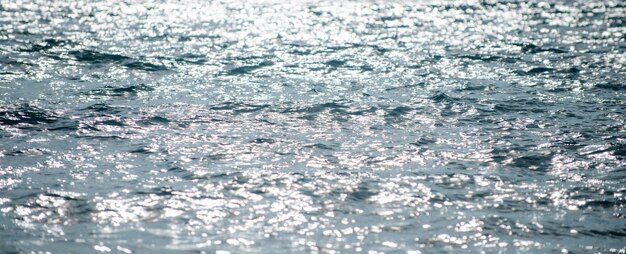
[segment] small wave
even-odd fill
[[[333,60],[326,62],[326,65],[331,66],[329,67],[337,68],[342,66],[346,64],[346,61],[338,60]]]
[[[205,64],[208,60],[204,56],[193,54],[185,54],[181,55],[177,58],[176,59],[177,62],[181,62],[186,63],[200,65]]]
[[[567,53],[567,51],[561,49],[549,47],[540,46],[535,44],[529,43],[515,43],[512,45],[520,46],[520,50],[524,53],[530,54],[534,54],[543,52],[547,52],[559,54]]]
[[[626,90],[626,84],[614,82],[607,82],[603,83],[597,84],[593,87],[600,89],[603,89],[617,91],[621,91]]]
[[[212,106],[209,108],[210,110],[221,111],[231,111],[236,114],[239,114],[256,112],[269,108],[269,105],[258,105],[250,104],[235,102],[226,102]]]
[[[357,189],[349,193],[347,198],[354,201],[360,201],[358,202],[366,201],[379,193],[376,189],[371,186],[367,184],[361,184]]]
[[[168,118],[163,117],[159,116],[153,116],[141,120],[137,122],[138,124],[147,125],[156,125],[167,124],[171,122]]]
[[[155,89],[145,84],[141,84],[137,85],[133,85],[125,87],[114,87],[108,85],[104,87],[81,93],[82,95],[93,96],[121,97],[131,97],[138,96],[139,93],[143,92],[147,92],[154,91]],[[95,108],[98,109],[99,107]]]
[[[231,69],[227,71],[227,75],[242,75],[249,74],[258,69],[271,66],[275,64],[274,63],[270,61],[266,61],[259,63],[260,64],[252,65],[242,66]]]
[[[42,41],[43,42],[33,44],[30,48],[22,49],[20,49],[20,51],[25,52],[35,52],[46,51],[51,49],[55,47],[64,46],[70,44],[72,44],[72,42],[67,40],[51,39],[46,39]]]
[[[80,50],[78,51],[70,51],[69,54],[73,56],[77,61],[92,63],[109,63],[120,62],[131,59],[130,58],[122,55],[105,53],[101,53],[96,51],[88,50]]]
[[[347,106],[338,102],[330,102],[326,103],[320,104],[298,107],[283,109],[282,113],[304,113],[308,115],[308,117],[313,117],[317,114],[323,112],[327,110],[332,113],[342,113],[340,114],[346,113]]]
[[[330,145],[329,145],[322,143],[315,143],[310,145],[306,145],[303,147],[319,149],[324,150],[336,150],[336,148]]]
[[[407,89],[419,87],[423,87],[427,84],[423,82],[418,82],[420,83],[404,85],[393,87],[385,88],[385,91],[391,91]]]
[[[534,67],[526,71],[517,71],[518,74],[523,75],[533,75],[550,72],[554,72],[555,70],[554,68],[546,67]]]
[[[130,69],[155,72],[158,71],[164,71],[169,69],[165,66],[153,64],[148,62],[137,61],[129,63],[123,65]]]
[[[510,112],[539,113],[545,113],[550,106],[552,106],[552,103],[547,102],[535,99],[524,100],[520,99],[513,99],[515,100],[510,100],[499,102],[493,107],[493,110],[498,111],[504,113]],[[483,108],[479,110],[484,110]]]
[[[111,106],[104,103],[96,103],[81,110],[86,111],[90,111],[102,113],[113,114],[121,113],[123,108],[119,107]]]
[[[5,152],[4,155],[9,156],[34,156],[49,155],[51,154],[49,150],[48,149],[36,148],[29,148],[31,149],[16,150]]]
[[[4,108],[0,107],[0,125],[21,125],[25,124],[29,125],[46,124],[57,122],[59,118],[55,113],[37,107],[26,104],[19,106],[15,108],[10,107]]]
[[[462,54],[454,57],[465,59],[481,61],[486,62],[495,62],[514,63],[520,60],[516,57],[501,56],[497,55],[483,54]]]
[[[551,161],[554,156],[548,155],[528,155],[513,159],[511,166],[520,168],[529,169],[535,171],[547,171],[551,166]]]
[[[24,210],[29,212],[20,216],[21,220],[40,222],[52,224],[65,224],[87,222],[91,222],[91,214],[94,210],[93,204],[79,196],[68,193],[43,192],[41,193],[34,193],[28,194],[15,200],[15,208]]]
[[[32,67],[37,66],[36,64],[22,61],[6,59],[0,59],[0,63],[1,63],[6,66],[17,67]]]
[[[406,115],[413,111],[415,109],[408,107],[404,106],[394,107],[391,111],[389,111],[388,115],[394,117],[398,117]]]
[[[439,103],[444,102],[453,102],[458,100],[455,98],[453,98],[446,94],[441,92],[434,95],[429,98],[435,102]]]
[[[144,61],[136,60],[130,57],[122,55],[117,54],[103,53],[97,51],[89,50],[74,50],[69,52],[70,55],[74,57],[75,60],[82,62],[93,64],[107,64],[114,63],[121,64],[125,67],[129,69],[154,72],[168,70],[168,68],[162,65],[159,65]]]

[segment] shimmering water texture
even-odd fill
[[[560,253],[625,252],[626,242],[626,41],[626,4],[622,1],[589,0],[567,1],[305,1],[137,1],[64,1],[0,0],[0,252],[111,253],[290,253],[378,253],[502,252]]]

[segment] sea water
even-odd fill
[[[86,1],[0,0],[0,253],[82,253],[101,252],[124,253],[361,253],[520,252],[549,253],[626,252],[626,126],[626,4],[622,1],[517,1],[513,0],[421,1],[324,0],[252,1],[168,1],[160,0]]]

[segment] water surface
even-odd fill
[[[626,138],[626,4],[620,1],[442,1],[160,1],[76,1],[0,0],[0,252],[113,253],[212,253],[218,251],[268,253],[304,252],[347,253],[375,251],[388,253],[491,252],[625,252]]]

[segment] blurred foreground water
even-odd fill
[[[189,253],[227,251],[235,253],[342,252],[434,253],[455,251],[488,252],[625,252],[626,222],[624,212],[626,189],[626,4],[622,1],[368,1],[242,1],[64,1],[0,0],[0,253],[42,251],[57,253],[113,252],[118,253]]]

